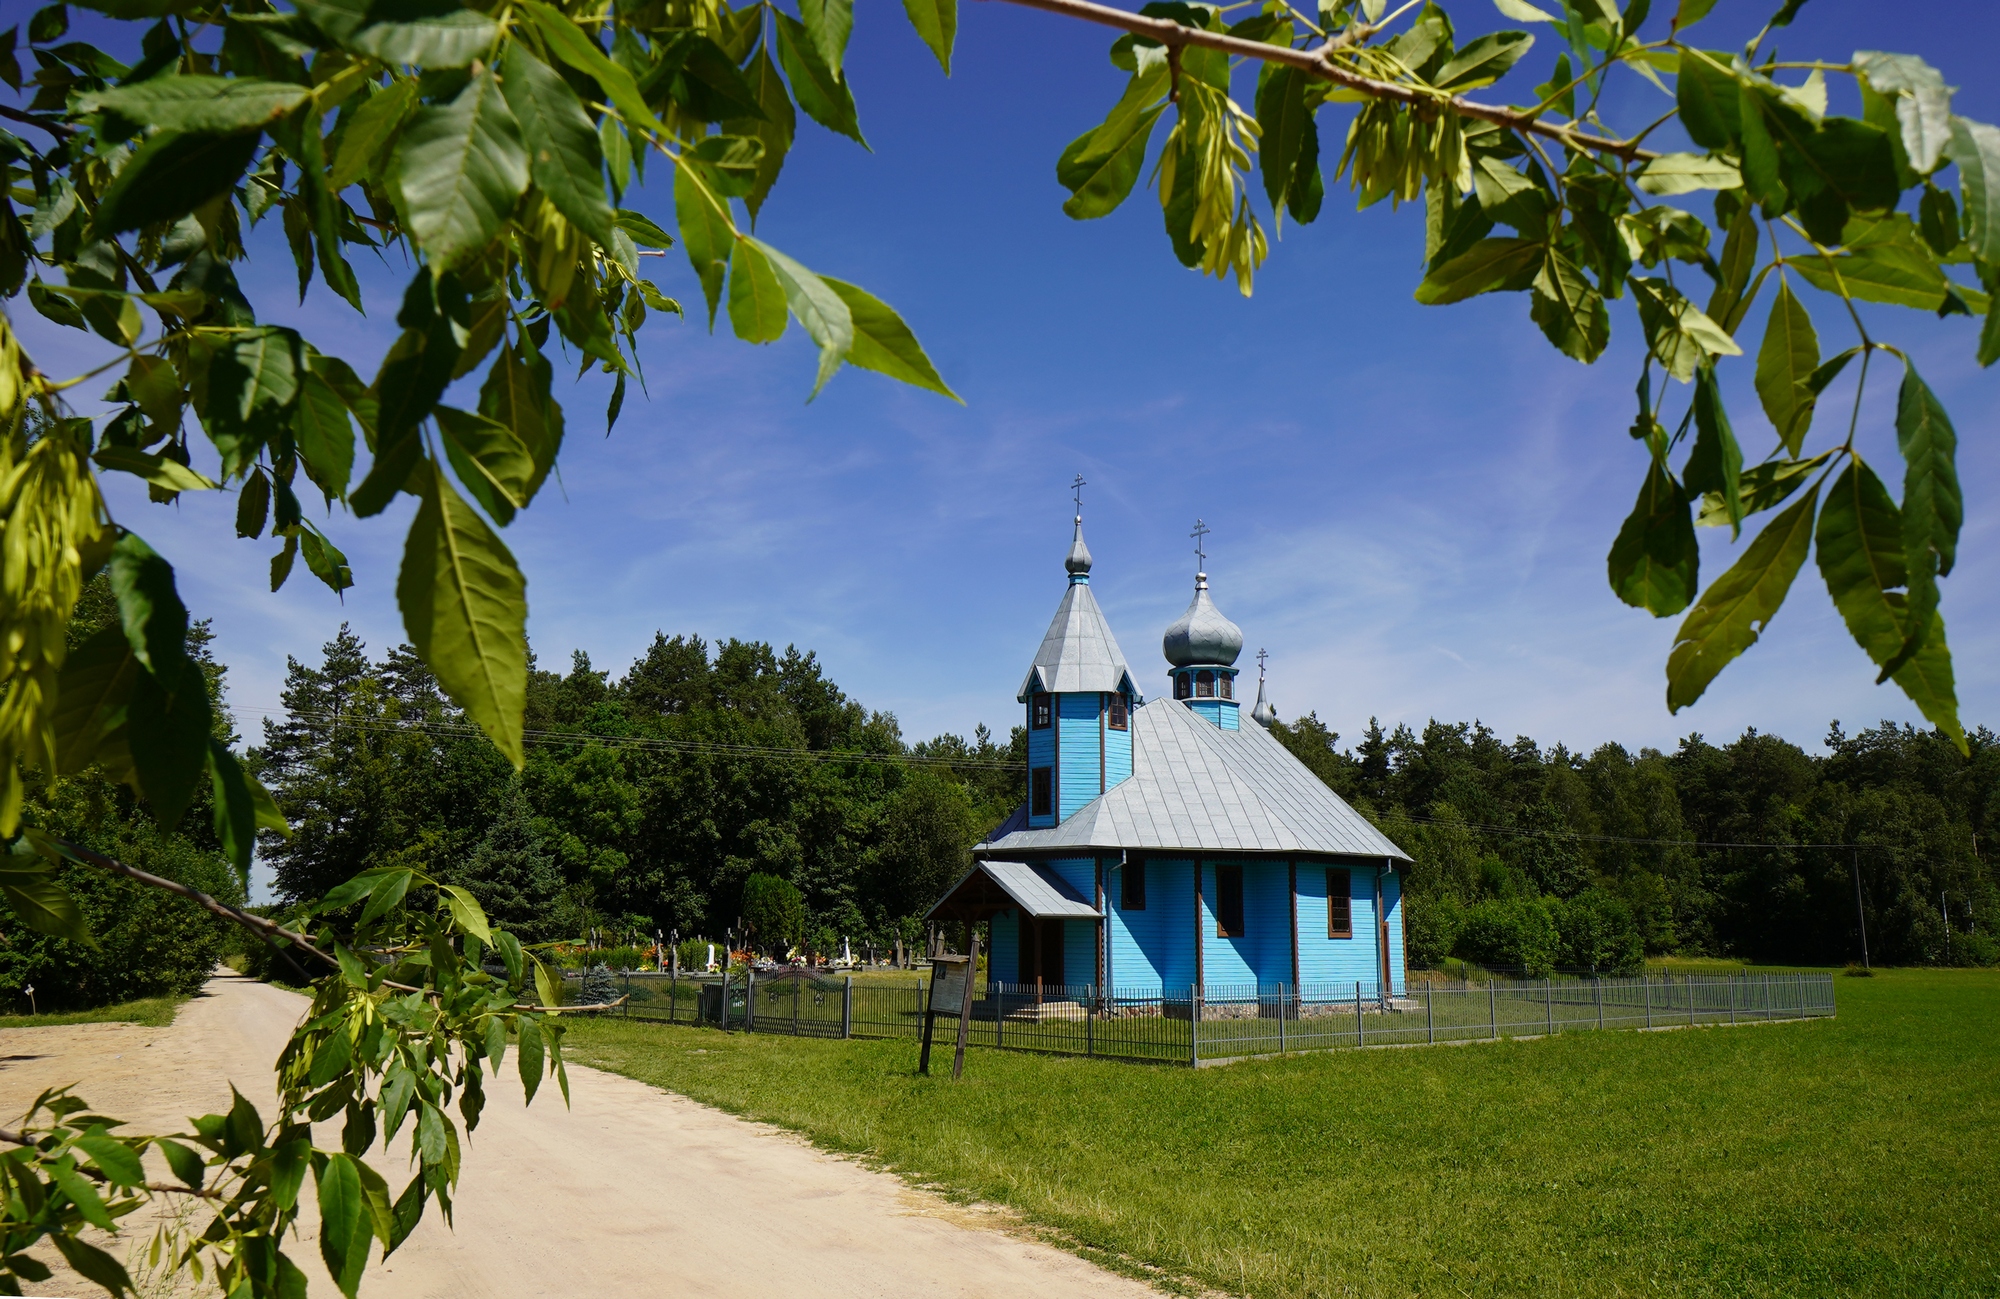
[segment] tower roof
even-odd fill
[[[1071,583],[1050,624],[1017,698],[1024,703],[1033,693],[1122,692],[1139,696],[1121,651],[1091,590],[1088,574],[1092,559],[1083,539],[1080,515],[1065,564]]]
[[[1267,658],[1267,651],[1260,649],[1258,656],[1259,666],[1258,693],[1251,715],[1253,720],[1268,729],[1277,719],[1276,709],[1267,701],[1265,683],[1265,662]]]
[[[1162,646],[1165,657],[1175,668],[1198,665],[1229,666],[1234,664],[1243,647],[1243,636],[1240,628],[1217,609],[1210,596],[1205,573],[1197,573],[1195,592],[1187,611],[1165,633]]]

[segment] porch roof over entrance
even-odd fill
[[[980,861],[971,868],[930,911],[926,918],[977,921],[1017,907],[1026,916],[1038,919],[1101,919],[1101,913],[1062,879],[1044,867],[1023,862]]]

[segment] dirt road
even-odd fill
[[[495,1087],[465,1159],[453,1233],[433,1214],[362,1290],[367,1299],[475,1299],[605,1295],[830,1297],[909,1296],[1135,1299],[1159,1292],[998,1228],[997,1220],[912,1190],[895,1178],[819,1153],[791,1135],[740,1120],[637,1082],[587,1068],[570,1068],[573,1107],[566,1111],[552,1085],[529,1113],[515,1087]],[[0,1114],[11,1121],[44,1086],[88,1078],[83,1094],[99,1111],[129,1117],[136,1130],[175,1131],[190,1116],[227,1109],[230,1079],[268,1114],[272,1101],[271,1063],[306,1003],[296,995],[225,973],[182,1010],[172,1028],[102,1025],[0,1030]],[[307,1271],[315,1299],[338,1295],[317,1261],[317,1247],[304,1241],[290,1251]],[[80,1295],[92,1291],[59,1275],[31,1292]],[[373,1159],[400,1189],[402,1160]]]

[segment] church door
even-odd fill
[[[1064,921],[1060,919],[1037,919],[1022,917],[1019,969],[1020,982],[1025,985],[1060,985],[1064,984]]]

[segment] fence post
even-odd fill
[[[1191,1067],[1198,1067],[1199,1058],[1200,984],[1190,983],[1190,1009]]]
[[[1357,1047],[1365,1046],[1365,1032],[1362,1003],[1361,982],[1357,980],[1355,986],[1355,997],[1357,1032]]]
[[[802,998],[804,982],[807,976],[800,974],[795,974],[792,978],[793,992],[792,1036],[798,1036],[800,1027],[800,1005]]]
[[[1278,985],[1278,1006],[1279,1047],[1281,1056],[1286,1052],[1286,1010],[1287,1006],[1286,989],[1286,984],[1281,981]]]
[[[727,1014],[729,975],[726,963],[722,970],[720,1008],[718,1014],[717,1028],[726,1030],[727,1024]],[[699,1015],[699,1004],[696,1009]]]
[[[1652,1026],[1652,1012],[1650,990],[1650,976],[1642,974],[1642,983],[1645,999],[1645,1025],[1649,1030]]]
[[[1696,996],[1697,986],[1694,980],[1696,976],[1690,975],[1684,979],[1687,994],[1688,1006],[1688,1024],[1693,1027],[1696,1023]]]
[[[1737,1023],[1736,1006],[1737,999],[1735,989],[1737,985],[1736,976],[1731,976],[1729,986],[1729,1018],[1732,1026]]]
[[[1425,986],[1427,1044],[1435,1044],[1433,1000],[1434,986],[1427,980]]]
[[[1491,1038],[1497,1040],[1497,985],[1489,978],[1489,1007],[1491,1031]]]
[[[1096,1001],[1098,990],[1096,985],[1091,985],[1086,1003],[1086,1053],[1087,1057],[1094,1055],[1094,1022]]]
[[[1770,1018],[1769,980],[1768,972],[1761,976],[1762,989],[1761,987],[1762,1017],[1767,1020]]]
[[[1603,1011],[1602,979],[1598,977],[1593,979],[1594,998],[1596,1010],[1597,1027],[1600,1031],[1604,1028]]]
[[[1004,1022],[1004,1004],[1001,991],[1004,985],[996,980],[989,980],[989,999],[993,1000],[995,1017],[995,1044],[997,1050],[1002,1044],[1002,1029]]]
[[[842,1040],[852,1039],[853,990],[854,986],[853,975],[845,975],[842,1009]]]
[[[748,967],[746,977],[746,1031],[755,1031],[754,1022],[755,1015],[754,1011],[755,969],[754,964]],[[726,1018],[726,1001],[724,1014]]]
[[[676,1018],[678,996],[677,992],[678,984],[678,962],[676,956],[670,976],[670,1007],[669,1020],[670,1024],[674,1023]]]
[[[631,989],[631,972],[628,968],[625,972],[624,984],[625,996],[622,1018],[629,1018]]]
[[[1545,979],[1546,1034],[1553,1036],[1555,1029],[1553,1014],[1552,979]]]

